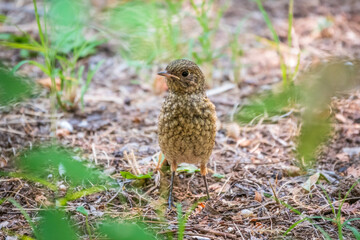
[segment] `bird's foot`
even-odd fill
[[[168,202],[168,209],[172,209],[172,207],[176,207],[173,201],[172,197],[169,197]]]

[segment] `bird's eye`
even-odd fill
[[[187,77],[189,74],[189,72],[187,71],[183,71],[182,74],[183,77]]]

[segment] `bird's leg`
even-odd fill
[[[208,188],[208,184],[206,176],[207,172],[207,168],[206,165],[201,165],[200,168],[200,172],[203,177],[206,189],[206,193],[207,193],[208,200],[210,200],[210,197]]]
[[[173,200],[172,194],[173,188],[173,184],[175,173],[175,171],[172,171],[171,176],[171,180],[169,192],[168,205],[168,207],[170,210],[173,205],[174,205]]]
[[[173,202],[173,198],[172,194],[173,190],[173,185],[175,174],[177,169],[177,165],[175,161],[174,161],[170,163],[171,175],[171,180],[169,192],[168,204],[168,208],[171,209],[172,206],[175,206]]]

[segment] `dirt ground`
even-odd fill
[[[244,51],[242,75],[243,83],[239,86],[233,85],[226,91],[221,91],[222,86],[231,82],[226,62],[216,61],[209,98],[216,106],[219,124],[214,151],[208,165],[210,171],[225,175],[220,179],[208,175],[211,199],[203,205],[199,204],[191,214],[186,225],[185,239],[323,239],[321,232],[308,221],[301,222],[285,237],[280,237],[292,224],[306,216],[322,216],[333,218],[330,206],[320,186],[322,186],[336,204],[360,175],[360,90],[354,90],[333,98],[330,108],[333,116],[333,133],[326,145],[321,147],[316,168],[332,176],[333,182],[321,181],[308,193],[301,186],[311,175],[303,175],[296,166],[295,149],[300,127],[299,117],[292,111],[272,122],[261,121],[256,124],[234,125],[234,114],[237,108],[248,101],[249,96],[263,91],[281,82],[279,60],[275,51],[256,37],[272,38],[254,2],[242,0],[233,0],[220,25],[234,27],[239,18],[247,17],[240,39]],[[116,54],[101,46],[96,54],[82,60],[87,67],[100,59],[106,59],[96,75],[85,98],[85,109],[74,113],[58,111],[56,120],[71,124],[74,130],[69,135],[57,137],[62,145],[81,148],[87,158],[96,163],[114,178],[121,179],[119,171],[132,171],[123,153],[133,151],[142,173],[153,172],[157,164],[152,159],[160,150],[157,139],[157,117],[166,92],[155,95],[152,85],[158,71],[163,70],[167,63],[137,72]],[[360,1],[312,1],[295,1],[294,12],[294,42],[302,52],[300,69],[304,69],[312,63],[331,56],[360,57]],[[76,226],[85,233],[85,219],[74,210],[81,205],[90,210],[90,224],[94,224],[104,214],[130,220],[140,219],[161,239],[172,233],[177,236],[177,211],[165,211],[166,199],[160,197],[160,190],[156,177],[144,182],[137,188],[127,181],[122,191],[123,201],[116,190],[110,190],[90,195],[68,203],[66,208],[77,221]],[[39,97],[0,110],[0,159],[4,164],[3,171],[14,171],[13,157],[22,149],[49,140],[50,132],[50,120],[48,91],[44,89]],[[0,182],[0,198],[13,196],[34,219],[41,205],[40,195],[51,201],[55,193],[39,184],[13,177],[1,177]],[[175,180],[174,193],[175,202],[181,203],[185,212],[206,193],[200,174],[178,173]],[[5,239],[9,231],[22,235],[31,235],[31,230],[20,211],[7,201],[0,205],[0,239]],[[281,39],[286,39],[287,29],[287,1],[265,1],[265,6]],[[360,185],[350,193],[342,212],[344,219],[360,217]],[[333,239],[337,239],[337,227],[330,222],[322,219],[314,219],[315,223],[322,227]],[[19,51],[2,48],[0,55],[2,59],[13,65],[17,64]],[[37,80],[43,76],[36,67],[24,66],[21,72]],[[275,192],[278,198],[301,212],[303,216],[298,215],[268,196]],[[317,30],[318,23],[327,18],[331,20],[332,25],[321,31]],[[22,13],[34,23],[34,19],[24,6],[10,11]],[[296,63],[297,52],[286,54],[287,61]],[[348,229],[344,229],[345,239],[355,239]],[[354,221],[351,225],[360,230],[360,221]],[[170,182],[169,172],[164,174],[165,181]]]

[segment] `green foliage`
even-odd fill
[[[215,173],[211,176],[219,179],[226,177],[225,176],[225,175],[219,173]]]
[[[40,211],[40,219],[39,223],[37,227],[37,233],[38,231],[37,239],[42,240],[42,239],[46,240],[50,239],[57,240],[61,240],[65,239],[70,240],[74,240],[78,239],[76,232],[70,225],[73,225],[64,212],[60,210],[55,210],[49,209],[51,210]]]
[[[16,172],[8,172],[0,171],[0,176],[6,176],[15,178],[19,178],[27,180],[33,182],[38,183],[44,186],[45,186],[53,191],[55,191],[57,190],[57,186],[56,185],[51,183],[44,179],[38,177],[34,175],[22,173]]]
[[[332,97],[343,91],[348,90],[360,85],[359,77],[360,71],[360,61],[350,61],[347,59],[333,59],[328,62],[322,63],[299,76],[299,85],[291,85],[285,88],[279,93],[268,93],[261,97],[252,100],[249,104],[242,107],[236,115],[236,119],[241,122],[246,123],[258,120],[262,118],[269,119],[276,119],[283,116],[286,116],[286,112],[291,113],[290,109],[299,108],[303,109],[301,116],[302,122],[300,135],[298,139],[297,152],[300,166],[304,169],[310,169],[315,163],[316,151],[319,146],[324,143],[331,132],[331,120],[327,114],[329,105]]]
[[[37,237],[38,235],[38,233],[36,227],[34,223],[31,219],[30,217],[21,205],[13,199],[12,198],[8,198],[7,201],[11,202],[15,207],[19,209],[21,213],[25,218],[27,222],[28,222],[32,229],[32,230]]]
[[[331,208],[333,215],[334,213],[334,218],[329,218],[321,216],[307,216],[299,220],[293,224],[287,229],[283,235],[286,235],[299,224],[304,221],[308,221],[314,225],[323,235],[325,239],[332,239],[326,231],[321,227],[318,224],[314,223],[313,219],[320,219],[330,221],[338,227],[337,233],[338,231],[338,238],[342,240],[344,239],[343,232],[343,228],[347,228],[353,233],[354,237],[358,240],[360,235],[359,231],[355,228],[350,225],[350,222],[355,221],[360,221],[360,218],[355,218],[349,219],[345,221],[342,220],[341,210],[343,205],[347,199],[348,195],[357,184],[360,183],[360,180],[357,180],[350,188],[347,192],[345,197],[341,200],[337,212],[333,204],[326,191],[322,189]],[[283,202],[280,203],[291,210],[295,208]],[[293,211],[299,215],[303,216],[300,211]]]
[[[135,175],[129,172],[125,171],[120,171],[120,175],[121,174],[123,178],[128,179],[148,179],[152,177],[152,172],[150,172],[146,174]]]
[[[33,94],[34,88],[30,81],[14,74],[3,66],[0,65],[0,106],[8,105],[8,104],[21,101],[29,97]]]
[[[111,221],[106,221],[100,225],[99,230],[98,228],[99,233],[106,235],[108,237],[105,239],[114,240],[132,240],[137,239],[148,240],[152,240],[156,238],[146,232],[136,224],[124,223],[118,223]]]
[[[204,1],[201,2],[200,6],[195,3],[194,0],[190,0],[191,6],[196,14],[196,19],[202,29],[202,33],[197,37],[198,43],[201,47],[201,51],[197,52],[196,50],[192,51],[192,56],[198,64],[206,63],[211,63],[222,55],[221,50],[214,48],[213,43],[213,39],[219,27],[220,21],[225,11],[228,7],[228,1],[224,4],[217,10],[217,14],[215,18],[210,17],[209,13],[214,4],[214,0]]]
[[[136,66],[143,67],[152,63],[156,60],[172,59],[181,57],[184,51],[180,36],[181,35],[178,15],[181,13],[182,1],[167,0],[163,4],[156,1],[128,1],[124,3],[120,3],[117,7],[109,10],[107,15],[108,17],[105,23],[106,30],[114,40],[122,57],[126,59],[131,64]]]
[[[182,212],[182,208],[181,204],[176,204],[177,211],[178,227],[178,240],[183,240],[184,238],[184,236],[186,224],[193,210],[197,207],[198,203],[197,201],[196,203],[194,203],[186,213],[184,216]]]
[[[0,45],[12,48],[20,49],[22,51],[29,51],[36,52],[43,55],[43,61],[25,60],[20,62],[14,67],[14,71],[18,70],[23,64],[31,64],[36,66],[51,79],[51,86],[52,100],[56,100],[59,106],[64,110],[72,110],[76,109],[79,102],[83,102],[83,97],[95,73],[100,66],[102,62],[88,71],[86,79],[84,81],[84,68],[77,63],[79,59],[94,53],[97,46],[103,43],[103,40],[99,40],[96,36],[92,39],[87,39],[85,36],[86,25],[89,19],[85,2],[64,0],[45,2],[44,7],[44,13],[42,22],[38,13],[36,0],[33,1],[40,41],[35,40],[30,34],[25,33],[22,41],[9,37],[0,41]],[[57,90],[56,79],[60,78],[61,84],[61,89]],[[22,57],[32,57],[24,52]],[[82,87],[80,96],[78,90],[79,86]],[[52,108],[56,104],[52,101]]]
[[[266,24],[272,35],[276,48],[278,54],[280,58],[280,64],[282,75],[283,85],[286,86],[291,85],[294,79],[294,78],[298,71],[298,69],[300,62],[300,54],[299,52],[297,65],[294,70],[293,73],[290,73],[290,70],[284,59],[283,54],[280,49],[280,41],[277,33],[267,13],[262,4],[262,0],[252,0],[255,1],[263,17]],[[293,0],[289,0],[289,4],[288,25],[288,46],[291,47],[292,43],[291,33],[293,20]]]
[[[83,185],[88,186],[92,184],[103,184],[108,181],[112,181],[112,180],[96,168],[87,166],[85,161],[80,161],[76,155],[71,150],[56,146],[45,147],[41,146],[25,151],[18,157],[16,162],[19,169],[24,173],[46,180],[50,173],[54,179],[59,179],[61,178],[66,179],[67,182],[73,186]]]
[[[89,215],[88,211],[83,207],[85,206],[80,206],[76,208],[76,211],[80,213],[85,216],[88,216]]]
[[[285,89],[279,93],[271,93],[273,92],[263,94],[263,96],[258,97],[251,100],[250,104],[242,106],[239,112],[236,117],[238,121],[246,123],[250,122],[256,119],[258,120],[263,117],[270,118],[280,115],[285,114],[288,106],[294,105],[299,102],[302,96],[301,88],[292,85]]]
[[[301,127],[301,131],[298,140],[298,144],[297,148],[298,158],[302,160],[300,165],[306,169],[312,167],[315,162],[316,151],[318,147],[327,139],[331,131],[331,127],[329,119],[321,119],[314,116],[310,116],[310,117],[303,119],[303,123]]]
[[[186,172],[191,174],[197,172],[201,171],[199,169],[199,168],[192,164],[190,164],[182,163],[177,169],[178,172]]]
[[[6,199],[19,209],[31,226],[36,239],[42,240],[43,239],[64,239],[69,240],[73,239],[75,240],[80,238],[77,236],[81,234],[73,226],[74,224],[64,210],[60,209],[47,209],[39,212],[39,221],[35,224],[20,204],[10,198]],[[113,220],[108,220],[97,224],[96,232],[103,236],[107,236],[105,239],[128,240],[137,239],[152,240],[156,238],[153,236],[138,225],[129,223],[118,223]],[[75,209],[86,217],[86,225],[90,240],[92,237],[90,226],[88,222],[88,212],[81,206]]]

